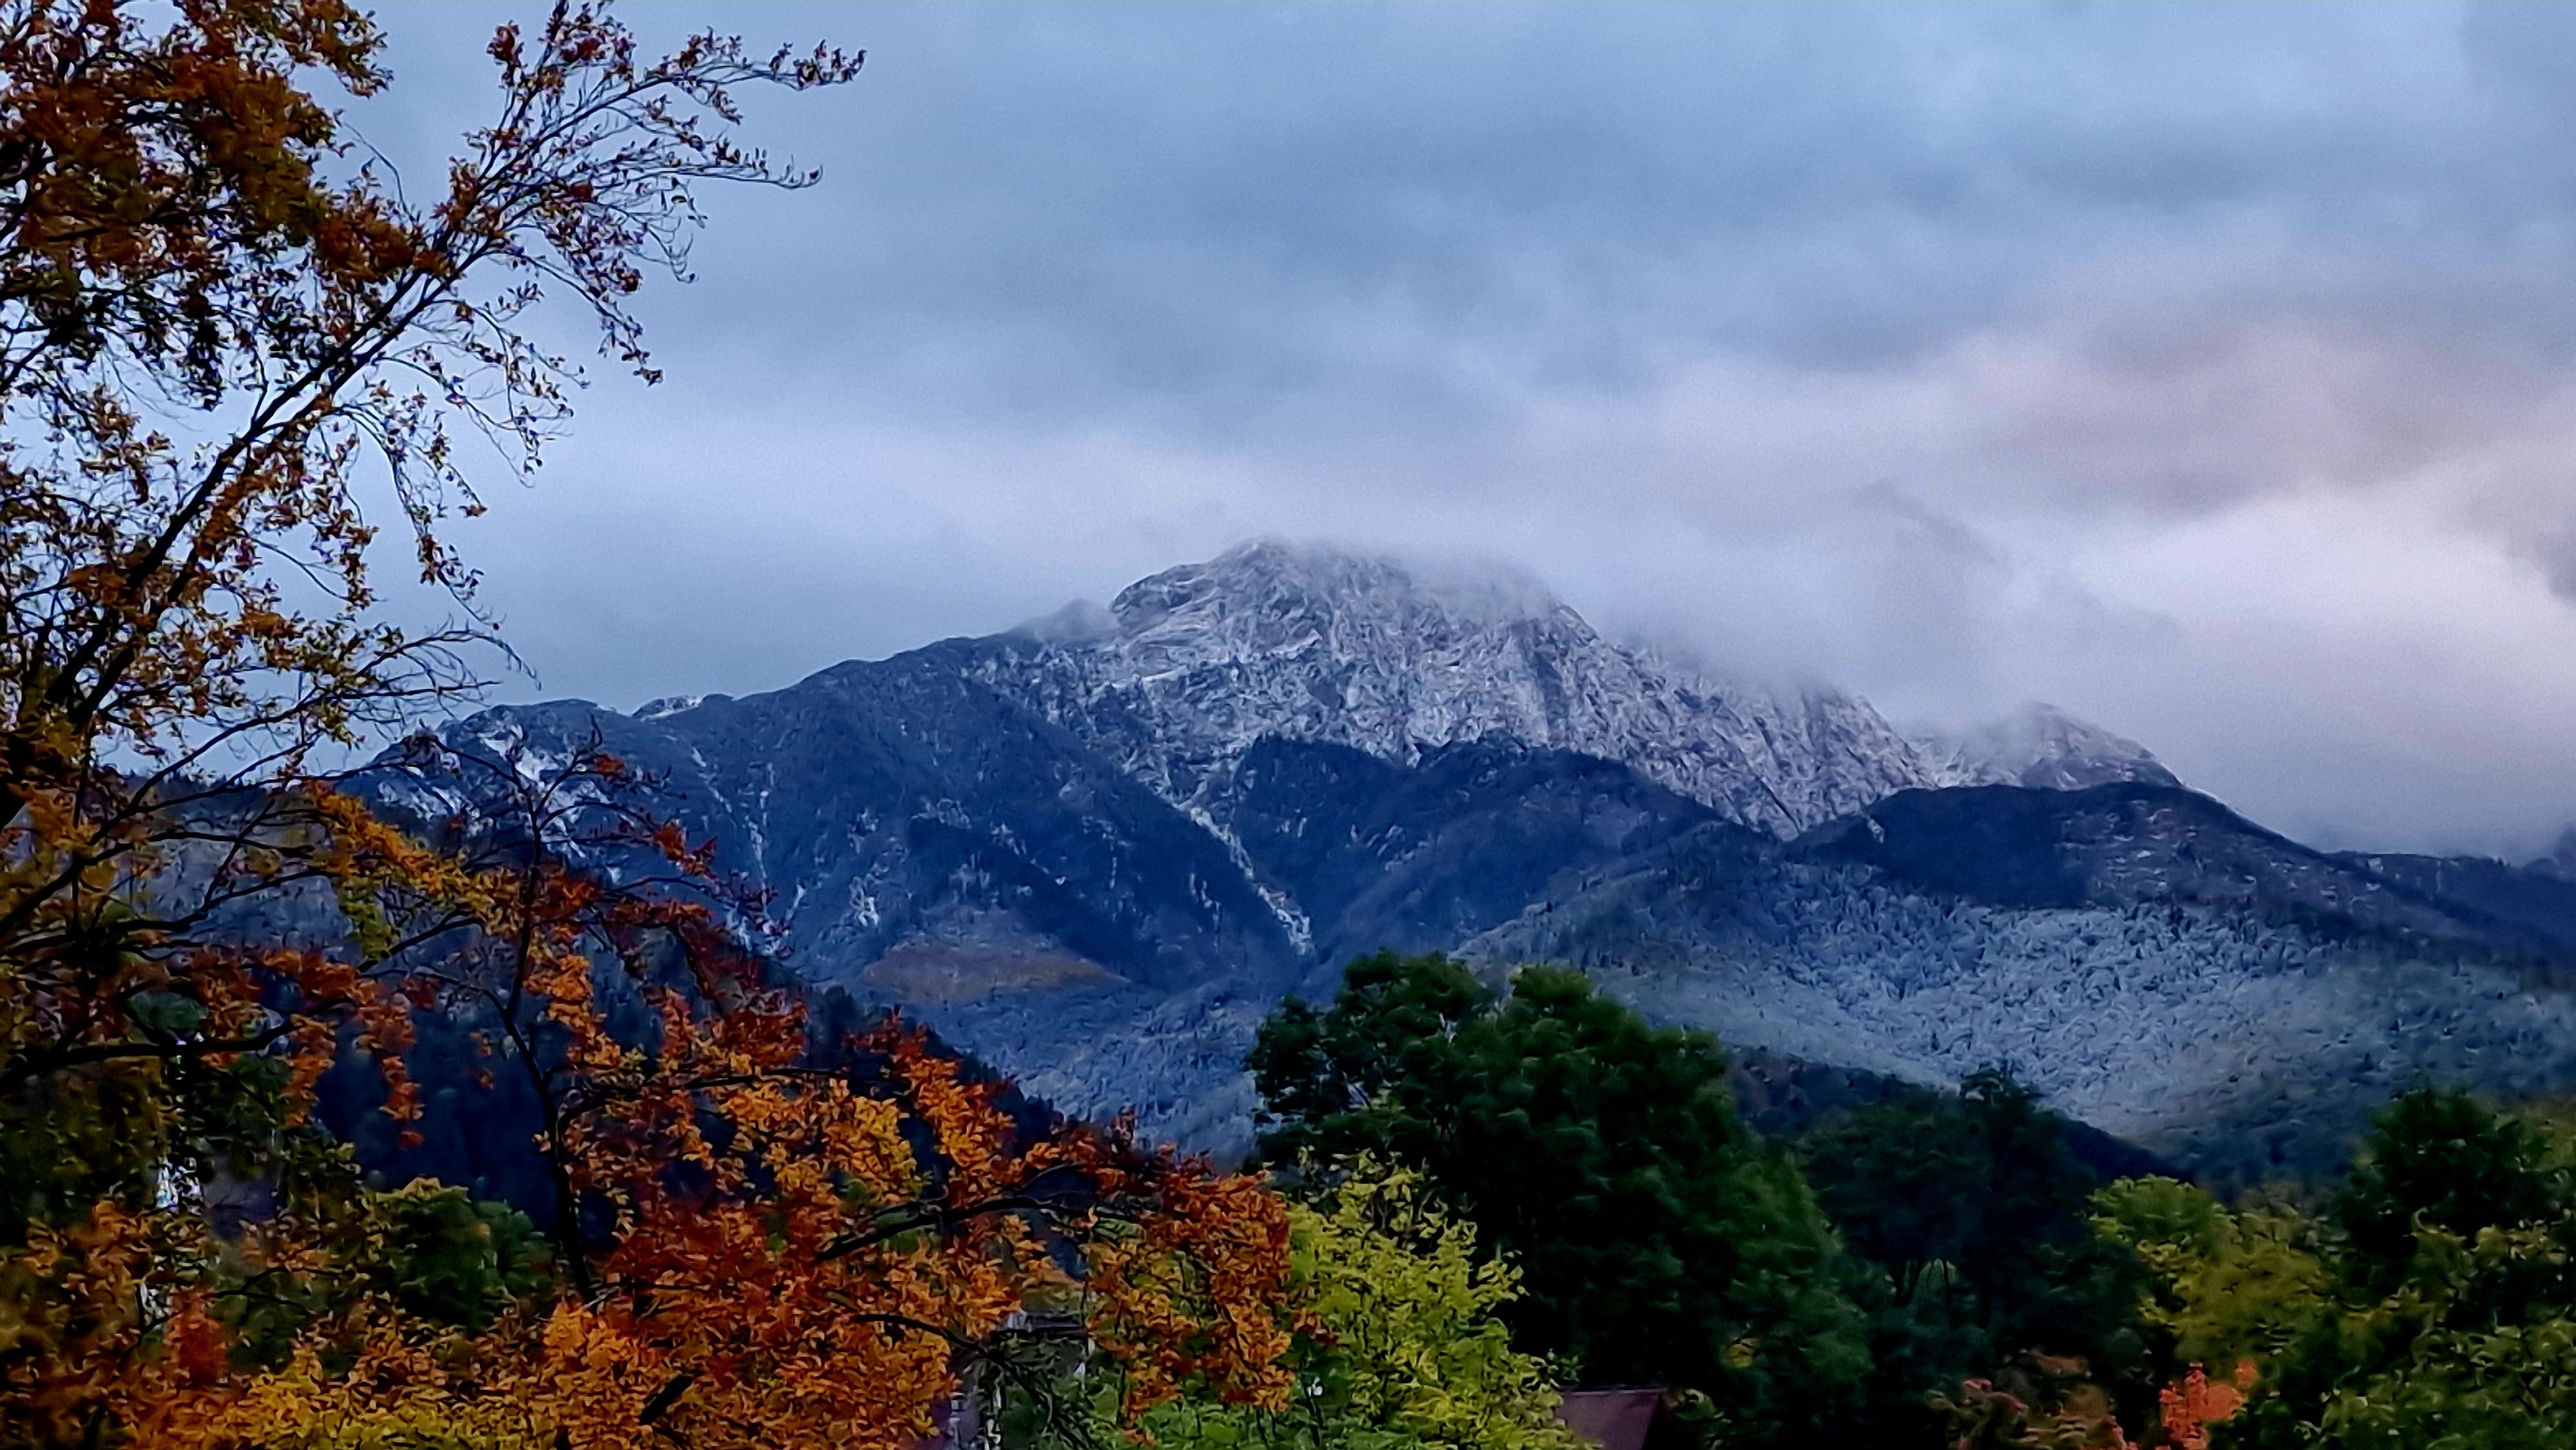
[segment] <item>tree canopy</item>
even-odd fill
[[[1808,1133],[1799,1144],[1801,1161],[1827,1215],[1855,1255],[1877,1272],[1859,1298],[1871,1312],[1873,1365],[1868,1422],[1877,1434],[1922,1436],[1931,1422],[1922,1390],[2049,1359],[2083,1363],[2085,1376],[2134,1413],[2151,1404],[2159,1383],[2152,1339],[2135,1308],[2142,1281],[2133,1253],[2098,1236],[2088,1220],[2089,1199],[2102,1182],[2069,1151],[2062,1120],[2040,1106],[2032,1091],[1992,1069],[1970,1074],[1955,1096],[1919,1089],[1853,1111]]]
[[[2557,1110],[2506,1113],[2460,1094],[2425,1088],[2405,1094],[2381,1113],[2354,1169],[2322,1215],[2281,1204],[2222,1205],[2192,1187],[2159,1180],[2128,1180],[2103,1193],[2097,1209],[2105,1234],[2136,1245],[2157,1276],[2151,1313],[2175,1333],[2180,1353],[2215,1365],[2237,1363],[2251,1392],[2242,1410],[2215,1427],[2208,1444],[2257,1450],[2294,1446],[2347,1450],[2450,1445],[2505,1450],[2576,1443],[2576,1128]]]
[[[1140,1425],[1160,1445],[1209,1449],[1257,1446],[1286,1450],[1580,1450],[1581,1443],[1553,1415],[1559,1393],[1547,1362],[1514,1349],[1499,1314],[1519,1298],[1519,1275],[1509,1261],[1477,1252],[1475,1229],[1439,1208],[1413,1171],[1364,1160],[1317,1203],[1292,1203],[1295,1279],[1287,1300],[1302,1327],[1289,1360],[1295,1380],[1285,1409],[1226,1403],[1206,1394],[1183,1396],[1151,1412]],[[1095,1412],[1090,1438],[1103,1445],[1116,1439],[1112,1416]]]
[[[861,57],[828,49],[760,54],[711,34],[654,58],[601,6],[567,4],[492,37],[499,103],[425,195],[403,189],[334,106],[387,85],[374,25],[343,0],[0,0],[0,1446],[313,1447],[914,1446],[969,1366],[1001,1363],[1014,1317],[1068,1302],[1124,1381],[1129,1419],[1189,1389],[1225,1403],[1284,1403],[1288,1216],[1257,1181],[1074,1122],[1025,1123],[913,1029],[887,1022],[856,1042],[823,1041],[757,953],[758,902],[717,875],[706,848],[624,803],[632,772],[600,751],[504,766],[507,789],[461,793],[449,819],[395,829],[334,763],[474,685],[460,648],[487,635],[446,523],[480,509],[457,443],[486,439],[520,472],[565,422],[573,365],[531,344],[519,324],[552,291],[590,314],[605,354],[653,380],[630,301],[654,268],[681,275],[706,183],[809,184],[733,138],[743,87],[807,90],[852,80]],[[315,1117],[319,1082],[340,1062],[374,1071],[381,1117],[412,1135],[423,1104],[408,1064],[424,1021],[463,1041],[471,1074],[525,1091],[548,1184],[534,1215],[435,1183],[378,1187]],[[465,625],[421,635],[385,621],[368,571],[390,518],[424,584],[451,597]]]
[[[1567,1357],[1589,1383],[1672,1383],[1704,1391],[1740,1428],[1818,1423],[1855,1388],[1867,1364],[1859,1313],[1842,1292],[1844,1269],[1831,1231],[1790,1158],[1754,1139],[1734,1114],[1723,1054],[1705,1033],[1655,1027],[1572,972],[1530,967],[1497,993],[1452,958],[1379,955],[1352,963],[1340,998],[1324,1013],[1292,1001],[1265,1023],[1249,1063],[1265,1102],[1264,1156],[1327,1183],[1364,1156],[1407,1165],[1523,1273],[1524,1299],[1506,1314],[1522,1350]]]

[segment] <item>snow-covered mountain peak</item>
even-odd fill
[[[1127,587],[1108,608],[1120,631],[1131,636],[1213,633],[1259,649],[1291,645],[1308,636],[1329,640],[1338,633],[1365,634],[1390,625],[1412,633],[1451,634],[1541,620],[1588,629],[1574,612],[1538,581],[1498,565],[1425,567],[1382,556],[1275,540],[1259,540],[1233,548],[1211,560],[1167,569]]]
[[[1861,701],[1827,690],[1794,693],[1698,676],[1607,639],[1541,584],[1502,568],[1412,566],[1380,556],[1263,540],[1143,579],[1114,598],[1106,622],[1068,612],[999,640],[978,665],[979,677],[1109,751],[1172,800],[1190,802],[1221,786],[1231,761],[1264,737],[1343,744],[1397,762],[1449,744],[1496,737],[1612,758],[1752,826],[1789,834],[1908,787],[1938,783],[1933,761]]]
[[[2035,788],[2078,789],[2121,781],[2173,786],[2181,783],[2146,746],[2043,703],[2031,702],[2004,718],[1968,732],[1934,737],[1924,742],[1950,784],[2012,784]]]
[[[639,720],[655,720],[699,708],[709,697],[697,694],[663,696],[646,702],[633,711],[633,717]]]
[[[2174,783],[2145,747],[2041,705],[1967,736],[1915,740],[1896,730],[1865,701],[1830,688],[1768,684],[1701,673],[1605,637],[1540,582],[1503,566],[1411,564],[1380,555],[1264,539],[1138,580],[1103,607],[1079,604],[990,640],[966,643],[969,672],[1103,750],[1169,800],[1205,814],[1243,754],[1264,737],[1345,745],[1400,764],[1450,744],[1497,738],[1613,759],[1748,826],[1790,835],[1910,788],[2002,783],[2061,788],[2123,780]]]

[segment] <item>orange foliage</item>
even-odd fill
[[[121,1366],[90,1398],[150,1444],[221,1450],[291,1443],[335,1427],[468,1427],[489,1441],[606,1450],[661,1431],[695,1446],[827,1446],[903,1450],[931,1434],[965,1367],[989,1358],[1017,1314],[1078,1308],[1102,1351],[1126,1368],[1133,1414],[1197,1385],[1231,1401],[1281,1407],[1287,1396],[1289,1236],[1285,1206],[1254,1180],[1138,1146],[1124,1129],[1025,1128],[915,1031],[892,1021],[844,1045],[810,1042],[801,1009],[724,930],[703,853],[612,803],[625,768],[594,752],[532,782],[509,760],[491,770],[509,804],[442,851],[388,828],[349,797],[316,791],[312,808],[333,826],[328,866],[353,917],[409,943],[367,1029],[391,1057],[406,1039],[402,1005],[422,1001],[478,1016],[496,1068],[527,1074],[546,1113],[539,1140],[556,1167],[559,1297],[518,1307],[479,1337],[416,1321],[366,1296],[323,1311],[300,1331],[281,1366],[237,1369],[206,1295],[185,1292],[154,1334],[126,1327]],[[527,841],[646,852],[671,870],[650,889],[610,887]],[[655,1029],[639,1041],[612,1034],[599,997],[611,982],[650,1009]],[[277,1240],[261,1247],[272,1269],[310,1271],[323,1261],[311,1248]]]
[[[838,85],[861,60],[833,50],[762,55],[706,34],[655,60],[597,6],[558,4],[541,26],[495,34],[501,110],[414,206],[305,86],[375,92],[379,36],[347,0],[0,0],[0,1150],[43,1171],[0,1184],[0,1440],[55,1445],[282,1446],[352,1434],[553,1447],[628,1446],[664,1432],[695,1445],[908,1445],[1013,1314],[1058,1303],[1086,1308],[1104,1351],[1135,1367],[1139,1406],[1190,1381],[1264,1404],[1280,1401],[1286,1215],[1256,1184],[1078,1127],[1031,1133],[900,1028],[851,1047],[808,1043],[800,1010],[737,948],[736,925],[757,913],[711,878],[705,849],[609,803],[627,769],[597,752],[558,772],[501,771],[434,849],[383,824],[311,765],[471,685],[454,651],[479,633],[409,634],[372,616],[373,516],[400,519],[421,578],[469,601],[474,579],[440,537],[446,518],[480,509],[450,442],[459,425],[526,469],[565,417],[570,365],[515,330],[545,286],[571,292],[600,326],[603,351],[652,378],[629,302],[651,266],[682,267],[703,183],[809,184],[732,139],[739,87]],[[556,1287],[473,1331],[419,1319],[365,1281],[385,1229],[365,1223],[349,1172],[294,1128],[344,1049],[373,1058],[397,1120],[421,1112],[404,1060],[423,1010],[474,1017],[491,1072],[524,1075],[555,1184]],[[274,1198],[218,1229],[208,1190],[226,1178]],[[308,925],[301,941],[244,942],[240,923],[270,906]],[[570,845],[643,867],[622,889],[565,863]],[[620,1039],[608,1018],[640,1001],[654,1030]],[[335,895],[348,931],[310,920]]]
[[[873,1092],[845,1078],[764,1070],[756,1050],[717,1048],[702,1021],[683,1044],[657,1049],[654,1073],[694,1074],[717,1052],[739,1069],[723,1087],[642,1091],[577,1134],[577,1179],[614,1206],[615,1229],[594,1250],[594,1290],[507,1319],[472,1342],[363,1304],[311,1330],[282,1371],[215,1374],[172,1344],[121,1403],[149,1444],[239,1450],[291,1441],[325,1423],[483,1425],[495,1439],[603,1450],[637,1444],[649,1426],[694,1446],[904,1448],[931,1434],[964,1366],[987,1354],[1014,1313],[1087,1300],[1098,1342],[1154,1387],[1131,1404],[1139,1411],[1194,1378],[1233,1400],[1285,1403],[1287,1223],[1283,1205],[1255,1184],[1075,1128],[1015,1146],[1016,1125],[911,1032],[889,1027],[868,1043],[885,1061]],[[1078,1284],[1049,1255],[1056,1243],[1083,1248],[1091,1268]],[[316,1369],[336,1351],[356,1358],[339,1377]],[[928,1130],[929,1151],[916,1153],[906,1129]]]
[[[364,97],[383,85],[377,30],[348,0],[0,0],[0,1106],[88,1077],[167,1086],[165,1069],[283,1051],[306,1089],[345,1027],[390,1050],[403,1029],[359,965],[242,943],[211,924],[317,881],[316,824],[301,808],[312,757],[471,687],[455,651],[475,630],[412,634],[374,619],[367,563],[379,533],[360,492],[381,479],[425,581],[468,599],[474,578],[438,536],[444,518],[479,508],[450,447],[457,425],[493,439],[528,467],[564,416],[569,365],[514,331],[543,279],[579,295],[617,357],[645,366],[629,301],[649,263],[679,264],[700,181],[807,185],[729,138],[736,87],[836,85],[857,73],[856,55],[754,56],[722,37],[699,36],[659,62],[638,58],[631,36],[594,6],[560,6],[531,44],[510,27],[495,43],[504,78],[501,119],[470,136],[441,197],[416,207],[353,147],[315,81]]]
[[[1986,1379],[1967,1380],[1956,1398],[1934,1395],[1932,1405],[1950,1421],[1952,1450],[2130,1450],[2134,1444],[2116,1420],[2107,1396],[2085,1378],[2082,1360],[2033,1356],[2010,1367],[2017,1394]],[[2198,1364],[2159,1392],[2161,1443],[2182,1450],[2208,1450],[2209,1427],[2231,1418],[2245,1403],[2258,1375],[2251,1360],[2239,1363],[2230,1382],[2212,1382]]]
[[[2243,1406],[2258,1377],[2253,1360],[2240,1361],[2233,1374],[2233,1383],[2209,1381],[2202,1366],[2194,1363],[2185,1375],[2160,1391],[2161,1422],[2167,1442],[2181,1450],[2207,1450],[2209,1439],[2208,1426],[2227,1421]]]

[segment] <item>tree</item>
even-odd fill
[[[1734,1435],[1751,1439],[1820,1423],[1840,1410],[1866,1364],[1858,1314],[1840,1289],[1847,1267],[1793,1162],[1752,1138],[1733,1112],[1723,1055],[1704,1033],[1656,1028],[1570,971],[1524,968],[1499,998],[1455,960],[1381,955],[1352,963],[1336,1004],[1325,1014],[1291,1001],[1265,1023],[1249,1061],[1265,1105],[1264,1156],[1327,1185],[1362,1156],[1415,1167],[1438,1197],[1477,1228],[1480,1243],[1521,1267],[1526,1294],[1506,1315],[1522,1350],[1566,1357],[1595,1382],[1669,1382],[1709,1393]]]
[[[418,205],[308,84],[368,97],[385,84],[372,25],[342,0],[186,0],[175,6],[0,0],[0,881],[0,1444],[209,1446],[911,1443],[956,1375],[1024,1305],[1078,1294],[1141,1412],[1188,1382],[1255,1403],[1280,1398],[1286,1216],[1256,1183],[1070,1124],[1033,1136],[900,1026],[849,1050],[811,1041],[799,1006],[749,958],[700,849],[613,807],[550,816],[567,792],[610,792],[624,768],[590,755],[428,845],[385,826],[328,771],[326,758],[469,687],[473,579],[443,529],[479,507],[455,445],[486,440],[523,473],[563,423],[572,368],[516,331],[548,288],[590,309],[605,353],[653,380],[629,302],[652,266],[683,274],[703,183],[807,184],[729,138],[741,86],[819,87],[851,79],[857,55],[757,55],[710,35],[653,61],[598,7],[559,5],[534,35],[498,31],[499,110]],[[421,1104],[405,1063],[421,1020],[480,1011],[489,1062],[538,1093],[554,1201],[541,1226],[433,1186],[374,1193],[310,1116],[318,1080],[341,1055],[373,1061],[389,1119],[416,1122]],[[423,636],[384,624],[374,609],[372,513],[399,518],[422,582],[453,595],[468,623]],[[654,877],[613,880],[567,848],[616,848],[659,863]]]
[[[421,578],[471,607],[472,575],[440,536],[444,521],[479,508],[452,446],[460,435],[491,439],[524,470],[563,420],[570,368],[514,330],[547,286],[572,293],[599,321],[605,350],[650,375],[628,302],[650,264],[683,264],[701,182],[807,183],[728,138],[741,85],[826,86],[850,79],[859,59],[827,50],[761,57],[712,35],[652,62],[599,10],[559,7],[532,41],[511,27],[494,37],[501,106],[425,203],[413,203],[308,83],[369,97],[384,85],[376,30],[342,1],[191,0],[175,7],[13,0],[0,6],[0,1153],[13,1171],[0,1219],[0,1279],[26,1325],[0,1354],[12,1434],[80,1440],[99,1434],[119,1358],[194,1292],[206,1254],[198,1228],[237,1186],[288,1195],[263,1213],[271,1224],[335,1231],[348,1212],[295,1197],[333,1177],[327,1149],[298,1128],[314,1078],[345,1039],[398,1065],[407,1008],[370,969],[308,930],[253,930],[305,919],[331,845],[306,790],[320,755],[471,685],[459,653],[480,627],[409,634],[374,617],[369,504],[404,521]],[[389,1106],[410,1110],[397,1067]]]
[[[2143,1281],[2132,1253],[2096,1235],[2087,1217],[2088,1199],[2100,1182],[2067,1148],[2063,1120],[2041,1108],[2031,1091],[1998,1070],[1971,1073],[1955,1096],[1925,1090],[1858,1109],[1809,1133],[1799,1149],[1822,1208],[1856,1255],[1884,1273],[1861,1299],[1872,1315],[1873,1374],[1868,1419],[1876,1433],[1904,1437],[1928,1432],[1927,1390],[1951,1391],[1971,1378],[1992,1382],[2041,1359],[2081,1362],[2138,1419],[2155,1401],[2158,1374],[2135,1307]],[[2052,1378],[2025,1372],[2019,1399],[2027,1403]]]
[[[2248,1397],[2210,1431],[2211,1446],[2388,1450],[2436,1444],[2509,1450],[2571,1443],[2576,1431],[2576,1132],[2549,1110],[2506,1115],[2462,1095],[2427,1089],[2403,1095],[2379,1115],[2360,1161],[2326,1216],[2258,1204],[2230,1211],[2184,1185],[2132,1180],[2105,1192],[2099,1206],[2106,1231],[2136,1245],[2158,1280],[2148,1312],[2174,1328],[2182,1353],[2215,1366],[2234,1358],[2248,1370],[2238,1382]],[[2173,1399],[2186,1412],[2194,1408],[2187,1379]]]
[[[2164,1178],[2134,1178],[2109,1185],[2094,1197],[2094,1222],[2101,1235],[2134,1251],[2150,1277],[2140,1308],[2146,1319],[2171,1337],[2174,1355],[2184,1362],[2232,1367],[2241,1363],[2278,1366],[2329,1312],[2334,1281],[2327,1228],[2289,1207],[2252,1203],[2231,1210],[2199,1187]]]
[[[1928,1404],[1944,1424],[1938,1442],[1958,1450],[2131,1450],[2131,1444],[2108,1394],[2088,1377],[2088,1367],[2078,1359],[2021,1355],[1992,1377],[1969,1378],[1952,1394],[1934,1392]],[[1917,1443],[1932,1443],[1928,1438],[1916,1436]]]
[[[1518,1298],[1518,1275],[1509,1262],[1477,1254],[1474,1229],[1444,1213],[1429,1199],[1413,1171],[1364,1162],[1321,1203],[1292,1205],[1297,1271],[1288,1302],[1307,1326],[1292,1354],[1296,1385],[1284,1410],[1225,1404],[1205,1395],[1180,1398],[1146,1416],[1141,1427],[1158,1444],[1177,1447],[1264,1446],[1310,1450],[1394,1450],[1433,1446],[1440,1450],[1578,1450],[1579,1443],[1553,1415],[1558,1394],[1545,1362],[1514,1350],[1498,1313]],[[1113,1426],[1101,1417],[1094,1438],[1108,1442]]]
[[[552,1273],[531,1272],[533,1225],[445,1190],[372,1196],[367,1222],[334,1221],[328,1195],[305,1194],[225,1242],[203,1230],[165,1255],[194,1265],[156,1322],[125,1322],[103,1352],[36,1365],[23,1399],[36,1407],[91,1393],[101,1422],[151,1444],[210,1447],[341,1444],[433,1432],[467,1444],[629,1445],[648,1432],[695,1445],[904,1447],[925,1438],[968,1365],[1017,1374],[1004,1332],[1017,1314],[1079,1302],[1091,1337],[1121,1373],[1131,1418],[1193,1386],[1223,1403],[1284,1404],[1288,1225],[1283,1205],[1257,1183],[1068,1122],[1033,1135],[917,1033],[891,1022],[850,1044],[815,1043],[798,1002],[738,943],[703,852],[620,804],[625,767],[592,752],[547,769],[501,760],[435,846],[395,831],[346,795],[315,799],[331,830],[323,862],[362,952],[401,999],[476,1026],[491,1070],[524,1078],[545,1106],[538,1142],[560,1195],[549,1214]]]
[[[181,1065],[320,1038],[378,1003],[364,979],[316,952],[244,946],[232,931],[251,906],[315,879],[301,791],[317,752],[469,685],[455,650],[474,630],[413,635],[371,619],[369,479],[408,526],[422,578],[470,603],[472,577],[437,531],[451,513],[478,509],[452,448],[458,428],[501,442],[524,470],[562,419],[568,367],[512,330],[549,284],[572,291],[599,319],[606,348],[650,374],[627,303],[651,261],[682,265],[700,182],[806,183],[725,137],[739,85],[822,86],[850,78],[856,56],[754,57],[714,36],[647,64],[625,32],[592,8],[557,9],[532,46],[511,26],[495,38],[502,115],[472,138],[433,203],[415,207],[374,164],[347,165],[356,138],[301,83],[316,75],[364,97],[384,84],[372,25],[347,4],[190,3],[174,10],[16,0],[0,17],[0,676],[0,1096],[11,1103],[96,1092]]]
[[[2426,1089],[2400,1095],[2377,1117],[2368,1147],[2335,1203],[2335,1217],[2351,1247],[2351,1264],[2365,1287],[2384,1289],[2407,1277],[2427,1227],[2473,1242],[2482,1231],[2548,1220],[2570,1205],[2564,1164],[2551,1165],[2549,1146],[2532,1124],[2497,1112],[2464,1094]]]

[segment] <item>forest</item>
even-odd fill
[[[636,771],[605,751],[492,763],[407,731],[477,688],[476,652],[498,647],[448,526],[481,511],[468,456],[524,477],[566,425],[581,372],[525,331],[549,302],[590,318],[611,364],[656,377],[631,301],[653,274],[683,279],[702,188],[809,184],[735,136],[745,92],[851,83],[863,58],[825,48],[761,53],[712,34],[654,56],[604,8],[567,5],[492,40],[498,108],[423,195],[355,141],[335,106],[388,86],[379,31],[343,0],[0,3],[0,1444],[308,1450],[1003,1446],[1559,1447],[1568,1388],[1653,1385],[1695,1446],[2535,1446],[2576,1444],[2576,1117],[2418,1088],[2389,1104],[2348,1173],[2218,1196],[2173,1177],[2101,1178],[2069,1149],[2066,1124],[2002,1072],[1885,1098],[1776,1141],[1746,1128],[1712,1037],[1653,1024],[1568,971],[1533,965],[1497,982],[1442,956],[1361,958],[1329,1005],[1282,1005],[1247,1062],[1263,1101],[1258,1159],[1224,1165],[1047,1111],[907,1022],[806,993],[760,951],[763,900],[638,799]],[[355,787],[363,772],[407,769],[479,781],[447,814],[388,820]],[[393,623],[382,591],[417,586],[453,604],[450,626]]]
[[[2072,1152],[2067,1125],[2003,1072],[1974,1072],[1956,1093],[1912,1089],[1836,1114],[1794,1138],[1766,1141],[1743,1126],[1727,1093],[1725,1052],[1705,1033],[1654,1026],[1571,971],[1531,966],[1499,990],[1453,959],[1383,955],[1356,962],[1328,1010],[1290,1001],[1266,1023],[1252,1062],[1264,1097],[1263,1157],[1292,1199],[1327,1206],[1393,1178],[1419,1189],[1512,1275],[1516,1294],[1491,1310],[1512,1341],[1566,1384],[1661,1385],[1705,1445],[2127,1446],[2535,1446],[2566,1443],[2576,1424],[2566,1378],[2576,1220],[2576,1121],[2549,1105],[2508,1111],[2429,1086],[2400,1095],[2380,1112],[2355,1163],[2331,1180],[2278,1180],[2226,1200],[2170,1175],[2107,1178]]]

